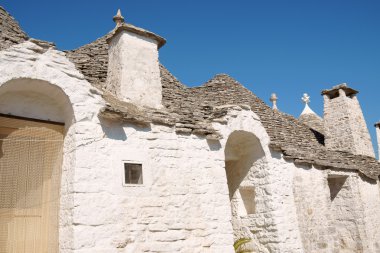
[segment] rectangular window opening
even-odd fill
[[[142,164],[132,163],[124,163],[124,183],[125,185],[136,184],[143,184],[143,183]]]

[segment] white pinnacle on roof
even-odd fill
[[[120,24],[124,23],[124,18],[121,13],[121,11],[122,10],[118,9],[117,14],[113,17],[113,21],[115,22],[117,26],[122,25]]]
[[[270,99],[270,100],[273,104],[272,109],[274,110],[278,110],[277,106],[277,102],[278,98],[275,93],[272,93]]]
[[[304,103],[305,103],[305,107],[301,114],[301,115],[308,114],[313,114],[317,115],[309,106],[308,104],[310,103],[310,96],[306,93],[304,93],[302,98],[301,98]]]

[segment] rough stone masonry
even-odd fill
[[[60,179],[57,183],[47,175],[39,177],[44,184],[55,184],[60,190],[58,213],[50,213],[58,222],[52,233],[37,232],[29,240],[26,233],[30,219],[42,226],[32,215],[25,215],[21,218],[13,214],[24,210],[14,207],[6,209],[0,204],[0,252],[11,252],[14,247],[25,248],[23,244],[32,242],[25,252],[44,252],[36,249],[55,249],[46,252],[76,253],[205,252],[234,252],[233,245],[235,240],[244,237],[253,239],[247,246],[255,252],[270,253],[291,253],[380,252],[380,164],[374,157],[373,149],[355,91],[344,84],[325,91],[325,113],[323,120],[309,108],[299,120],[278,110],[274,110],[241,84],[226,74],[219,74],[201,86],[189,88],[176,79],[158,60],[158,50],[164,43],[162,37],[124,22],[120,12],[114,18],[117,27],[94,42],[74,50],[62,52],[51,43],[28,38],[10,14],[0,7],[0,133],[4,140],[11,141],[2,124],[16,118],[38,128],[38,122],[64,125]],[[22,200],[32,201],[31,197],[37,190],[47,195],[41,187],[25,191]],[[19,191],[23,184],[19,183],[10,191],[0,192],[0,198]],[[14,169],[10,177],[16,182],[24,182]],[[25,235],[14,241],[13,233]],[[0,144],[1,153],[10,154],[7,150]],[[12,131],[16,136],[21,127],[16,127]],[[29,152],[28,146],[16,152]],[[18,162],[15,158],[12,165],[16,169]],[[4,175],[4,168],[0,168],[0,175]],[[49,214],[41,213],[41,220]],[[5,211],[12,214],[4,217]]]

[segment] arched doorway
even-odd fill
[[[26,119],[2,116],[0,115],[0,233],[0,252],[8,253],[13,252],[31,253],[48,252],[57,252],[58,228],[58,217],[60,174],[63,137],[63,125],[33,121]]]
[[[67,112],[71,110],[67,103],[67,97],[59,88],[45,81],[26,79],[17,79],[2,85],[0,89],[0,232],[0,253],[57,253],[59,249],[59,219],[61,176],[61,172],[63,152],[64,134],[67,130],[65,123],[70,122],[71,114]]]

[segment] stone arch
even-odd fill
[[[266,169],[266,164],[265,153],[259,139],[253,133],[239,130],[231,133],[227,141],[225,149],[225,167],[230,200],[232,219],[232,223],[235,238],[243,238],[252,237],[251,228],[247,224],[256,220],[256,215],[261,213],[264,207],[263,205],[262,186],[259,180],[260,177]]]
[[[221,144],[224,149],[226,179],[228,186],[228,191],[231,209],[231,220],[233,231],[234,239],[245,238],[253,239],[249,246],[253,252],[268,252],[268,245],[264,238],[269,234],[274,234],[275,232],[269,231],[274,224],[267,222],[274,220],[271,206],[274,200],[268,194],[271,190],[270,178],[272,178],[268,163],[271,158],[271,153],[269,149],[269,137],[258,116],[250,110],[234,106],[228,112],[224,119],[225,125],[214,124],[214,127],[225,137],[221,140]]]
[[[65,123],[65,133],[61,176],[59,240],[60,252],[72,252],[74,247],[74,217],[73,213],[74,207],[74,198],[73,181],[78,169],[89,165],[85,160],[76,158],[79,151],[78,147],[97,139],[103,138],[103,133],[98,116],[99,111],[105,104],[100,92],[89,83],[71,61],[66,57],[65,53],[52,47],[48,48],[37,42],[28,41],[11,47],[5,51],[0,51],[0,92],[16,89],[39,93],[40,98],[49,103],[56,103],[57,97],[61,98],[63,109],[58,110],[63,117],[57,118],[49,115],[48,119]],[[40,115],[30,111],[21,116],[29,116],[40,119]],[[42,115],[42,119],[47,120],[46,115]]]
[[[244,183],[244,181],[248,175],[249,171],[254,163],[258,161],[261,158],[265,156],[265,154],[261,146],[259,139],[253,134],[249,132],[243,131],[233,131],[228,138],[225,149],[225,154],[226,172],[228,185],[229,189],[230,199],[232,199],[236,192]]]
[[[60,122],[65,124],[67,130],[75,120],[75,117],[71,103],[69,98],[61,88],[44,80],[24,78],[13,79],[5,83],[0,86],[0,113],[23,117],[49,121]]]
[[[72,228],[69,226],[72,215],[72,211],[73,203],[71,197],[71,185],[67,182],[71,182],[74,174],[75,152],[71,152],[75,149],[75,128],[76,116],[73,103],[61,87],[45,80],[26,78],[14,78],[0,85],[0,113],[3,115],[9,115],[24,119],[39,120],[43,122],[51,122],[64,124],[63,136],[62,159],[57,184],[59,197],[58,212],[59,210],[58,227],[58,241],[63,237],[67,238],[73,236]]]

